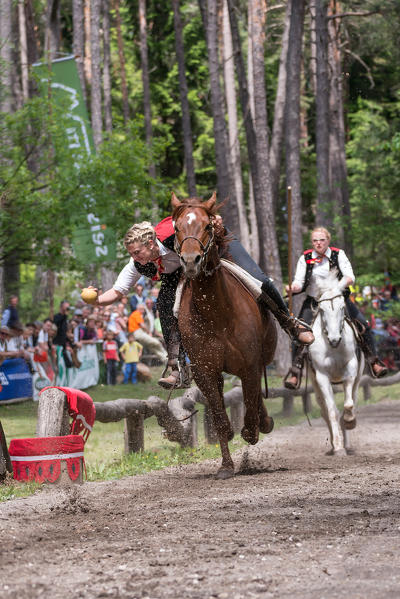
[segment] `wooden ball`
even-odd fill
[[[92,305],[96,303],[98,295],[96,289],[84,288],[81,293],[81,297],[84,302],[88,304],[92,304]]]

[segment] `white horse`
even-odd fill
[[[317,285],[320,293],[313,325],[313,330],[315,341],[309,348],[310,373],[314,389],[321,413],[329,428],[331,444],[330,455],[352,453],[348,432],[356,426],[355,410],[359,383],[364,367],[364,356],[357,346],[355,335],[352,328],[345,318],[345,301],[342,293],[343,288],[337,278],[337,271],[333,269],[326,278],[318,278]],[[336,406],[332,383],[342,383],[344,388],[344,408],[341,417]]]

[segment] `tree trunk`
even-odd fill
[[[300,83],[304,13],[305,7],[304,0],[298,0],[293,3],[290,18],[290,28],[289,43],[287,55],[286,99],[285,124],[286,168],[286,184],[292,188],[292,220],[291,224],[292,236],[292,254],[289,258],[292,265],[292,272],[294,272],[296,263],[303,250],[302,235],[302,212],[300,158]]]
[[[225,223],[233,232],[238,232],[239,228],[238,215],[236,199],[227,157],[228,155],[226,144],[227,135],[223,105],[223,97],[220,85],[220,72],[218,54],[218,21],[217,8],[215,0],[207,0],[206,21],[206,32],[208,55],[208,63],[210,80],[211,102],[213,121],[214,141],[217,177],[217,185],[219,200],[223,201],[229,197],[229,203],[223,211],[223,215]],[[206,0],[201,0],[201,2],[206,2]]]
[[[249,168],[249,220],[251,235],[251,254],[254,260],[259,264],[260,256],[260,246],[258,232],[257,219],[255,207],[253,175],[252,168]],[[252,13],[250,5],[248,5],[248,50],[247,55],[248,77],[249,108],[252,121],[254,123],[254,98],[253,94],[254,86],[253,68],[252,47],[252,38],[251,34],[252,28]]]
[[[261,267],[274,278],[276,285],[280,290],[282,279],[275,225],[275,213],[272,196],[269,161],[269,147],[267,109],[265,81],[265,60],[264,53],[265,31],[265,19],[266,9],[265,0],[251,0],[252,18],[252,37],[253,43],[252,47],[254,79],[254,120],[255,128],[257,169],[261,194],[255,196],[258,226],[262,249],[261,254]]]
[[[111,62],[110,39],[110,4],[109,0],[103,0],[103,84],[104,106],[104,113],[105,131],[111,134],[112,128],[112,112],[111,89]]]
[[[85,46],[84,23],[83,0],[73,0],[72,6],[73,16],[73,52],[74,54],[80,81],[82,92],[85,102],[87,101],[86,83],[85,78],[84,64]]]
[[[46,22],[45,35],[45,50],[48,55],[48,59],[52,60],[56,57],[60,47],[61,31],[61,7],[60,0],[47,0]]]
[[[24,103],[28,99],[29,95],[29,87],[28,64],[27,37],[26,23],[25,12],[24,0],[18,0],[18,14],[19,36],[20,53],[21,71],[22,94]]]
[[[270,158],[271,184],[273,200],[276,208],[278,205],[279,187],[284,131],[284,117],[286,100],[287,72],[287,60],[291,14],[292,0],[288,0],[286,9],[284,33],[283,33],[279,68],[277,89],[274,108],[274,117],[269,158]]]
[[[188,89],[185,70],[185,66],[184,49],[182,31],[182,23],[180,13],[180,4],[179,0],[172,0],[174,16],[175,42],[177,61],[178,65],[179,81],[180,96],[182,115],[182,123],[184,147],[185,161],[188,185],[189,197],[197,197],[193,152],[193,146],[189,104],[188,99]]]
[[[340,229],[340,244],[351,258],[353,253],[352,249],[351,220],[348,185],[347,184],[347,168],[346,159],[342,79],[342,65],[339,34],[340,24],[339,19],[331,19],[328,24],[329,45],[330,91],[330,121],[331,125],[330,132],[330,185],[332,192],[332,200],[339,218],[339,222],[336,230]],[[336,0],[331,0],[331,13],[340,12],[340,7],[336,5]]]
[[[139,13],[140,35],[140,44],[141,60],[142,76],[143,92],[144,114],[146,139],[146,143],[151,152],[152,148],[153,137],[152,120],[150,84],[148,57],[147,34],[146,0],[139,0]],[[149,174],[154,180],[156,176],[156,168],[152,159],[149,168]],[[158,211],[157,206],[153,202],[152,211],[152,216],[153,220],[156,220]]]
[[[100,20],[101,0],[91,0],[91,120],[93,132],[94,144],[97,151],[103,141],[102,101],[101,92],[101,63],[100,40]]]
[[[91,19],[90,15],[91,13],[91,9],[90,0],[83,0],[84,4],[84,36],[85,42],[84,65],[84,69],[86,81],[91,85],[91,42],[90,44],[91,36]]]
[[[126,74],[125,59],[123,41],[121,21],[119,0],[114,0],[113,5],[115,12],[117,34],[118,50],[120,66],[121,87],[122,91],[123,113],[125,126],[129,120],[129,108],[128,91],[126,79]],[[139,0],[139,16],[140,14],[140,2],[144,1],[146,0]]]
[[[320,0],[316,5],[316,41],[317,75],[316,112],[316,150],[317,172],[317,191],[316,224],[332,228],[333,222],[332,204],[330,200],[329,173],[329,86],[328,63],[328,40],[327,17],[327,0]]]
[[[232,174],[236,195],[239,223],[239,236],[242,243],[246,250],[250,252],[250,244],[249,229],[244,199],[243,188],[241,165],[238,122],[237,115],[237,103],[235,81],[232,39],[230,27],[228,8],[226,0],[223,0],[223,56],[225,87],[225,91],[228,119],[229,151]]]

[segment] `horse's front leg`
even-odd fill
[[[241,378],[242,382],[243,398],[245,406],[244,427],[242,428],[241,435],[244,440],[251,444],[256,444],[259,438],[260,422],[260,417],[263,416],[262,428],[264,432],[270,432],[273,427],[273,421],[266,412],[265,407],[262,411],[260,404],[260,400],[262,403],[261,384],[261,373],[249,367]]]
[[[228,442],[233,438],[234,432],[226,412],[223,399],[223,379],[222,375],[215,373],[199,373],[196,368],[193,371],[194,378],[199,388],[207,400],[212,415],[213,421],[218,437],[220,445],[222,458],[222,464],[216,475],[217,479],[226,479],[234,476],[234,465],[230,454]]]
[[[332,448],[329,454],[334,455],[344,453],[344,449],[343,438],[339,421],[339,412],[336,406],[332,386],[328,376],[317,370],[312,376],[317,400],[320,406],[322,415],[328,426]]]

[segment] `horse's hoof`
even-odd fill
[[[353,448],[346,448],[346,454],[349,455],[354,455],[356,454],[356,450]]]
[[[248,443],[252,445],[255,445],[258,441],[258,432],[256,431],[253,432],[248,429],[244,427],[243,427],[241,431],[241,435],[244,440]]]
[[[354,417],[353,419],[349,420],[343,419],[343,425],[346,430],[351,430],[355,428],[356,426],[356,418]]]
[[[347,454],[346,450],[343,448],[339,449],[335,449],[337,450],[332,449],[325,453],[327,454],[324,455],[333,456],[338,456],[338,457],[342,456],[346,456]]]
[[[259,424],[260,431],[261,433],[266,434],[270,433],[273,430],[274,426],[274,421],[272,417],[267,417],[263,420],[260,420],[260,426]]]
[[[218,471],[215,477],[218,480],[225,480],[234,476],[234,470],[221,467]]]

